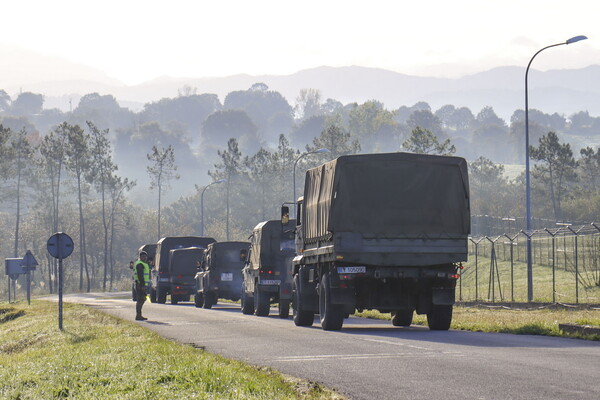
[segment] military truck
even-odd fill
[[[189,301],[191,296],[196,294],[196,287],[195,276],[198,270],[201,266],[204,258],[205,249],[202,247],[190,247],[170,250],[169,269],[171,288],[171,304],[177,305],[179,301]]]
[[[259,223],[253,230],[250,240],[250,248],[247,262],[242,271],[243,280],[241,298],[241,309],[244,314],[254,314],[258,316],[269,316],[271,303],[278,303],[278,315],[282,318],[288,318],[291,299],[291,264],[294,254],[294,238],[295,220],[286,220],[270,220]]]
[[[306,172],[304,194],[297,202],[296,255],[293,261],[293,319],[296,326],[310,326],[318,312],[323,330],[340,330],[346,316],[357,310],[375,309],[391,315],[394,326],[411,326],[414,313],[427,315],[428,327],[433,330],[447,330],[450,326],[460,263],[467,260],[468,238],[470,231],[470,211],[467,163],[463,158],[405,153],[389,153],[342,156]]]
[[[208,245],[203,261],[201,270],[196,274],[195,279],[196,286],[195,291],[195,306],[209,309],[217,303],[217,299],[221,298],[236,301],[241,299],[242,275],[241,271],[244,266],[246,261],[250,243],[246,242],[231,241],[229,242],[216,242]]]
[[[139,248],[135,258],[136,260],[139,258],[139,254],[144,250],[148,255],[148,262],[151,269],[154,264],[154,260],[156,252],[157,244],[145,244]],[[135,280],[134,276],[135,272],[134,267],[135,262],[130,260],[130,268],[132,271],[132,299],[135,303],[137,300],[137,292],[135,288]]]
[[[192,247],[197,247],[205,249],[209,244],[217,241],[210,237],[184,236],[182,237],[165,237],[159,240],[157,244],[155,260],[154,266],[151,270],[151,281],[150,296],[152,302],[165,303],[168,294],[172,294],[176,285],[172,279],[170,271],[170,250]]]

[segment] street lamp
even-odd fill
[[[325,148],[321,148],[314,151],[307,152],[303,153],[299,156],[298,156],[294,162],[293,169],[293,192],[292,201],[294,205],[293,208],[293,213],[294,219],[296,216],[296,167],[299,160],[308,155],[312,154],[325,153],[329,153],[330,151],[329,149]]]
[[[204,187],[201,193],[201,231],[200,236],[204,236],[204,214],[203,209],[204,211],[203,202],[204,192],[211,186],[215,184],[218,184],[223,183],[228,181],[225,179],[220,179],[220,180],[213,182],[208,185]]]
[[[529,123],[528,122],[528,75],[529,69],[535,57],[541,52],[549,48],[574,43],[588,38],[581,35],[570,38],[565,42],[559,43],[544,47],[535,53],[529,62],[526,70],[525,79],[525,130],[526,162],[526,168],[525,172],[526,178],[526,196],[527,246],[527,279],[528,299],[529,303],[533,301],[533,284],[532,261],[531,225],[531,198],[530,175]]]

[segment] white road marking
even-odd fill
[[[341,360],[375,359],[409,358],[419,357],[417,358],[429,358],[436,357],[441,353],[428,352],[424,353],[391,353],[369,354],[347,354],[337,355],[333,354],[329,355],[297,356],[279,357],[273,360],[277,362],[294,362],[317,361],[325,361],[330,360],[334,361]]]

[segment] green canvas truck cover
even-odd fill
[[[272,220],[259,223],[253,230],[252,242],[253,246],[250,252],[250,261],[252,266],[257,269],[263,266],[269,266],[274,268],[281,262],[282,252],[294,251],[293,231],[295,227],[295,219],[290,219],[286,225],[282,225],[281,220]]]
[[[467,166],[465,159],[458,157],[426,155],[407,153],[384,153],[380,154],[350,155],[344,156],[307,171],[305,180],[304,195],[305,212],[303,218],[304,238],[306,242],[329,239],[334,232],[350,232],[359,233],[366,238],[392,238],[429,235],[448,235],[454,237],[466,237],[470,232],[470,214]]]

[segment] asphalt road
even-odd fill
[[[281,320],[277,316],[261,317],[243,315],[237,305],[220,303],[209,310],[195,308],[192,302],[175,305],[146,303],[143,314],[150,319],[139,323],[167,338],[204,348],[208,351],[256,365],[272,367],[286,374],[318,382],[336,390],[352,399],[562,399],[600,399],[600,343],[581,340],[536,336],[454,331],[430,331],[425,327],[396,328],[388,322],[351,317],[345,321],[343,329],[335,332],[322,330],[317,319],[313,327],[296,327],[291,319]],[[124,319],[134,320],[134,302],[109,295],[65,295],[64,301],[84,303]],[[68,327],[70,321],[64,320],[64,326]]]

